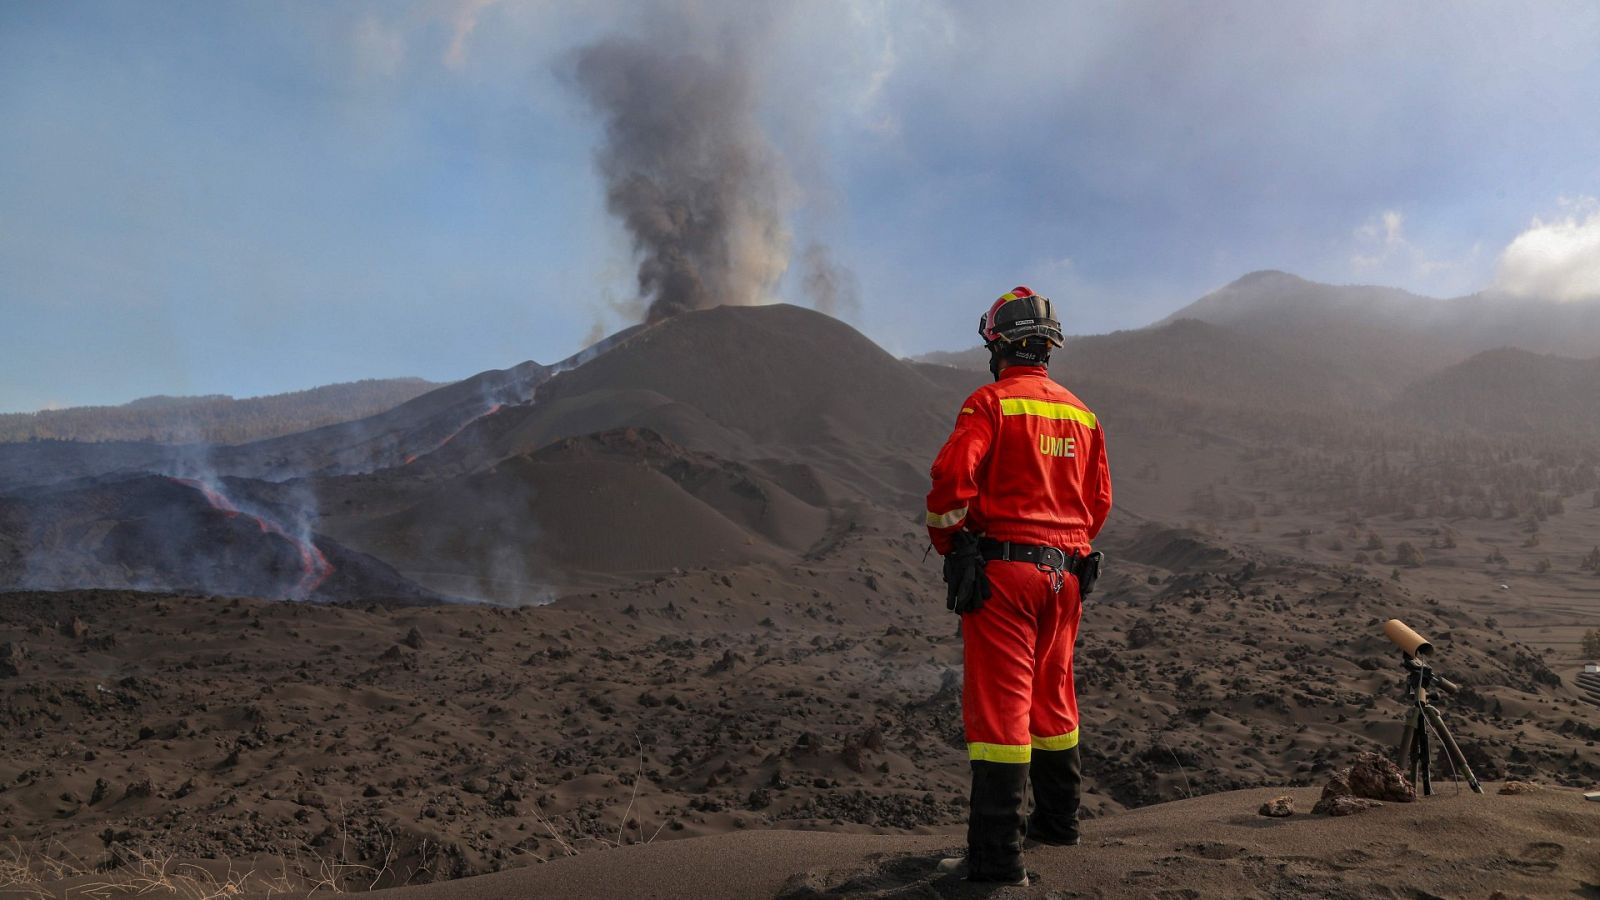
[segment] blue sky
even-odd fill
[[[972,323],[991,298],[1022,281],[1056,298],[1073,333],[1142,326],[1249,270],[1277,267],[1323,281],[1390,284],[1445,297],[1491,288],[1580,300],[1600,292],[1600,6],[1590,3],[844,3],[565,3],[512,1],[0,3],[0,411],[122,401],[153,393],[268,393],[363,377],[414,375],[444,380],[531,358],[550,362],[623,325],[634,282],[629,239],[608,215],[593,160],[601,129],[567,76],[575,49],[609,34],[649,37],[662,19],[677,19],[747,46],[761,123],[784,172],[785,215],[795,249],[819,240],[856,276],[862,302],[845,318],[897,354],[972,345]],[[802,301],[797,277],[786,277],[771,298]]]

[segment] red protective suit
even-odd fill
[[[952,534],[963,529],[997,540],[1054,546],[1070,553],[1087,553],[1110,512],[1112,495],[1103,434],[1096,416],[1070,392],[1050,379],[1043,366],[1010,366],[994,384],[982,386],[964,402],[953,433],[933,463],[927,518],[930,537],[941,555],[950,551]],[[1028,562],[994,560],[986,565],[992,595],[982,608],[963,617],[964,655],[963,713],[970,759],[998,762],[1028,763],[1032,747],[1062,751],[1077,745],[1078,719],[1071,658],[1082,607],[1076,579],[1068,578],[1058,593],[1049,573]]]

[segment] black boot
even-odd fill
[[[1079,842],[1078,819],[1082,781],[1079,748],[1075,747],[1065,750],[1033,750],[1030,770],[1033,790],[1034,808],[1027,822],[1027,837],[1030,842],[1054,845],[1074,845]]]
[[[1022,860],[1022,807],[1029,769],[1028,763],[1019,764],[973,761],[971,765],[973,777],[968,835],[968,881],[1011,884],[1027,884],[1027,877]]]

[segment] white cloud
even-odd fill
[[[357,24],[353,38],[355,57],[360,71],[387,78],[395,75],[403,63],[406,53],[406,40],[404,34],[397,28],[370,15],[365,17]]]
[[[468,43],[478,25],[481,14],[500,0],[463,0],[451,13],[452,38],[443,58],[444,65],[452,69],[459,69],[466,63]]]
[[[1448,294],[1471,290],[1482,283],[1481,261],[1482,247],[1478,242],[1463,253],[1440,255],[1425,249],[1406,232],[1406,216],[1400,209],[1385,209],[1353,230],[1354,249],[1349,259],[1350,269],[1360,277],[1379,283],[1401,285],[1431,293]]]
[[[1600,201],[1591,196],[1573,199],[1563,198],[1559,204],[1566,209],[1566,216],[1548,221],[1535,218],[1529,228],[1513,239],[1500,255],[1495,287],[1511,295],[1567,302],[1600,299]]]
[[[1351,258],[1351,265],[1358,270],[1373,269],[1390,262],[1398,255],[1420,255],[1404,235],[1404,216],[1401,211],[1390,209],[1372,217],[1353,231],[1358,248]]]

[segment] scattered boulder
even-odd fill
[[[1370,751],[1361,753],[1349,771],[1348,780],[1351,792],[1355,797],[1394,802],[1413,802],[1416,798],[1415,791],[1397,765],[1382,755]]]
[[[27,658],[28,653],[25,645],[15,641],[9,641],[0,645],[0,677],[15,677],[21,674],[23,663]]]
[[[133,782],[128,785],[122,799],[134,799],[147,798],[154,795],[155,789],[153,782],[148,777]]]
[[[1381,807],[1384,803],[1368,798],[1342,796],[1336,798],[1320,800],[1312,812],[1335,817],[1355,814],[1371,808]]]
[[[1290,796],[1280,796],[1262,804],[1258,811],[1259,815],[1270,817],[1288,817],[1294,815],[1294,803]]]
[[[1336,815],[1346,815],[1360,809],[1347,809],[1336,813],[1335,808],[1345,809],[1339,805],[1344,801],[1354,799],[1346,771],[1338,771],[1333,774],[1324,788],[1321,796],[1313,808],[1313,814]]]
[[[421,649],[424,643],[424,639],[418,627],[412,626],[402,641],[407,646],[415,650]]]
[[[81,640],[88,635],[89,629],[86,623],[78,615],[73,615],[67,622],[63,623],[60,630],[63,635],[76,640]]]
[[[1141,620],[1133,625],[1128,631],[1126,637],[1126,645],[1129,650],[1140,650],[1156,641],[1157,635],[1154,626],[1147,621]]]
[[[1312,813],[1338,816],[1351,814],[1382,805],[1382,801],[1407,802],[1415,801],[1415,791],[1397,766],[1381,755],[1373,752],[1362,752],[1351,768],[1335,772],[1331,777]]]
[[[844,765],[852,771],[859,773],[865,772],[866,764],[863,754],[862,747],[856,744],[848,744],[840,752],[840,758]]]
[[[708,674],[719,674],[732,670],[736,664],[745,662],[744,657],[730,649],[724,652],[723,656],[712,665],[708,670]]]
[[[1513,780],[1504,783],[1497,793],[1503,795],[1511,795],[1531,793],[1542,789],[1540,785],[1530,782]]]

